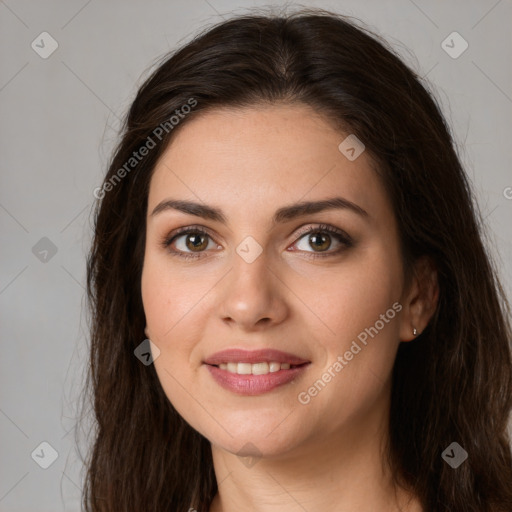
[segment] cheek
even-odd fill
[[[316,311],[320,312],[319,316],[325,326],[329,327],[327,339],[332,340],[329,344],[331,349],[340,350],[366,329],[378,322],[378,327],[382,327],[381,315],[385,315],[385,328],[381,330],[388,338],[392,331],[398,333],[396,309],[392,308],[393,304],[398,301],[401,295],[401,263],[396,254],[382,247],[373,247],[359,253],[358,256],[330,275],[321,293],[319,286],[314,294],[310,294]]]
[[[315,309],[321,312],[321,321],[329,328],[322,331],[327,333],[321,340],[326,357],[306,385],[312,387],[304,389],[308,396],[303,396],[306,401],[310,398],[317,403],[312,407],[330,407],[337,418],[347,420],[347,415],[359,414],[371,406],[386,386],[393,366],[399,341],[399,314],[402,308],[398,301],[401,295],[401,265],[397,255],[384,248],[374,248],[363,253],[332,276],[321,295],[317,293]]]
[[[160,383],[165,394],[174,407],[185,420],[196,424],[201,415],[193,409],[190,396],[198,396],[199,390],[194,388],[195,383],[194,372],[198,370],[190,365],[190,357],[194,341],[197,337],[198,322],[190,322],[192,312],[197,313],[201,290],[192,283],[182,279],[176,274],[170,275],[166,264],[150,254],[145,261],[142,275],[141,286],[142,297],[146,320],[152,342],[158,346],[160,353],[153,363]]]
[[[197,317],[201,315],[202,302],[211,286],[204,279],[191,280],[189,276],[183,275],[175,270],[170,271],[170,266],[164,257],[148,255],[143,268],[141,284],[142,300],[147,324],[155,341],[170,346],[175,343],[179,333],[186,325],[188,330],[198,326]],[[183,343],[177,343],[177,348],[184,347]],[[194,316],[195,322],[190,322],[191,316]]]
[[[142,300],[147,324],[152,342],[158,346],[160,354],[154,363],[160,381],[166,395],[178,411],[190,404],[190,394],[196,397],[197,391],[193,389],[200,362],[194,355],[194,349],[204,330],[203,301],[211,285],[202,280],[190,280],[176,271],[170,272],[169,265],[161,255],[148,254],[144,264],[141,281]]]

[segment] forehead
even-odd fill
[[[340,195],[364,208],[382,214],[389,206],[381,183],[372,167],[372,159],[364,152],[352,162],[337,148],[349,134],[336,130],[330,122],[317,114],[311,107],[303,105],[275,106],[211,110],[185,123],[179,130],[157,163],[151,181],[148,205],[148,212],[167,197],[192,199],[222,206],[223,210],[239,214],[260,211],[267,206],[274,212],[275,206],[299,201],[322,199]]]

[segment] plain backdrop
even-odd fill
[[[2,355],[0,365],[0,512],[80,511],[81,469],[74,440],[76,405],[87,360],[87,336],[84,303],[85,257],[91,237],[90,218],[94,188],[100,185],[121,120],[143,78],[159,57],[191,38],[198,30],[253,7],[283,4],[226,0],[149,1],[93,0],[8,0],[0,1],[0,204],[1,246],[0,290]],[[512,40],[510,36],[512,0],[433,1],[407,0],[310,1],[302,6],[319,7],[357,17],[386,39],[427,82],[441,104],[454,133],[460,156],[475,189],[488,230],[490,248],[499,265],[508,296],[512,297],[511,255],[512,209],[511,137],[512,133]],[[451,48],[442,47],[447,37]],[[468,44],[467,50],[454,58]]]

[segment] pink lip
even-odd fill
[[[235,373],[231,373],[226,370],[222,370],[216,366],[206,365],[212,376],[219,385],[228,390],[241,395],[245,395],[249,396],[262,394],[270,391],[293,380],[306,370],[309,364],[304,365],[291,368],[287,370],[280,370],[276,372],[263,375],[240,375]]]
[[[299,365],[310,362],[292,354],[272,349],[266,349],[249,351],[241,349],[228,349],[216,353],[206,359],[204,362],[209,365],[218,365],[222,363],[233,362],[255,363],[262,362],[271,362],[288,363],[291,365]]]
[[[241,349],[228,349],[216,353],[206,359],[204,363],[215,381],[224,388],[235,393],[249,396],[263,394],[292,381],[305,371],[310,362],[293,354],[271,349],[249,351]],[[272,362],[287,363],[293,366],[289,369],[270,373],[263,375],[241,375],[222,370],[217,365],[229,362],[255,363],[262,362]]]

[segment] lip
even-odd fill
[[[293,354],[271,349],[254,350],[250,351],[241,349],[227,349],[222,351],[215,353],[207,358],[204,363],[208,365],[218,365],[222,363],[233,362],[252,363],[265,362],[269,363],[271,362],[288,363],[291,365],[300,365],[311,362]]]
[[[207,358],[204,363],[214,380],[222,387],[236,394],[248,396],[260,395],[271,391],[278,387],[291,382],[305,372],[311,362],[293,354],[271,349],[264,349],[251,351],[240,349],[228,349],[215,353]],[[294,367],[262,375],[242,375],[222,370],[217,365],[230,362],[253,363],[263,362],[272,363],[270,362],[288,363]]]
[[[260,395],[271,391],[278,387],[288,383],[292,381],[304,373],[309,365],[308,363],[285,370],[280,370],[274,373],[270,373],[263,375],[242,375],[228,372],[227,370],[222,370],[216,366],[205,365],[214,379],[221,387],[237,394],[249,396]]]

